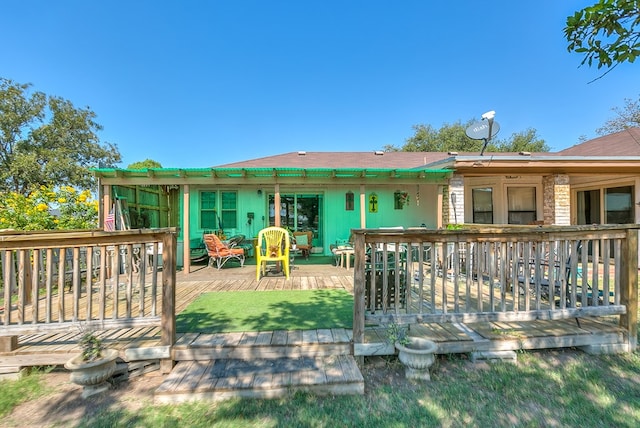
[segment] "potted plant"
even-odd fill
[[[388,325],[387,330],[387,340],[394,345],[398,352],[398,358],[405,366],[405,374],[408,379],[426,380],[430,380],[430,375],[429,370],[435,360],[435,353],[437,350],[437,344],[430,340],[409,335],[409,327],[400,326],[395,322]]]
[[[116,366],[116,359],[118,356],[118,351],[114,349],[105,348],[101,339],[92,332],[85,332],[79,342],[82,352],[65,363],[65,368],[71,371],[70,376],[71,381],[83,387],[82,397],[85,398],[104,391],[110,387],[107,381],[114,373]]]

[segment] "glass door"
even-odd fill
[[[268,199],[269,203],[269,226],[275,225],[275,215],[280,215],[280,225],[292,231],[313,231],[313,246],[322,246],[322,240],[323,232],[322,228],[323,204],[323,195],[319,194],[281,194],[279,211],[275,209],[274,204],[275,195],[270,194]]]

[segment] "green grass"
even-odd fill
[[[209,333],[278,330],[286,330],[352,327],[353,301],[351,294],[343,290],[307,290],[256,292],[252,291],[203,293],[176,316],[176,328],[179,333],[192,332],[205,332]]]
[[[252,399],[237,399],[216,403],[207,402],[160,406],[151,405],[134,414],[113,407],[93,417],[83,419],[77,426],[84,427],[135,426],[190,427],[468,427],[541,427],[545,426],[578,427],[640,427],[640,355],[636,353],[629,355],[595,357],[579,353],[567,357],[560,351],[523,353],[518,355],[518,365],[498,364],[478,367],[468,363],[463,357],[441,357],[434,366],[431,383],[401,383],[393,380],[399,373],[396,360],[390,360],[385,367],[365,367],[365,381],[372,370],[386,371],[374,385],[368,384],[366,394],[362,396],[316,396],[300,393],[284,398],[264,400]]]
[[[44,395],[48,392],[44,386],[42,379],[42,375],[48,372],[48,369],[44,370],[33,370],[30,374],[22,376],[19,380],[0,380],[0,417],[7,415],[13,408],[19,404]]]

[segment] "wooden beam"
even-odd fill
[[[176,319],[175,308],[176,286],[176,275],[175,252],[177,244],[177,240],[175,234],[166,234],[163,238],[163,258],[162,281],[162,311],[161,334],[161,345],[171,347],[175,344],[176,338]],[[161,360],[160,364],[162,373],[169,373],[173,367],[173,360],[170,358]]]
[[[183,270],[186,274],[190,273],[190,185],[183,185],[183,234],[182,232],[183,239]]]

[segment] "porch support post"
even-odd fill
[[[111,199],[111,185],[104,185],[100,187],[102,194],[102,209],[99,215],[99,224],[103,230],[104,228],[104,221],[106,216],[110,211],[112,202]]]
[[[183,271],[188,275],[190,272],[190,188],[188,184],[184,184],[183,187],[183,230],[182,234],[183,238]]]
[[[543,219],[545,225],[570,225],[570,187],[568,174],[556,174],[543,177]]]
[[[365,235],[362,233],[354,233],[354,301],[353,324],[353,353],[355,356],[355,350],[361,347],[364,342],[365,332],[365,262],[366,252]],[[363,363],[364,357],[357,357],[360,363]]]
[[[172,353],[172,348],[175,343],[176,339],[175,306],[176,286],[176,253],[177,241],[176,234],[172,233],[165,233],[163,236],[163,245],[162,292],[161,332],[161,345],[169,348],[170,356]],[[173,366],[173,360],[171,356],[169,358],[160,360],[160,369],[161,373],[166,374],[170,373]]]
[[[637,255],[638,247],[638,229],[627,229],[627,238],[623,241],[623,245],[621,257],[621,285],[620,304],[626,306],[626,313],[620,316],[619,325],[628,332],[628,352],[633,352],[637,346],[638,322],[638,259]]]
[[[443,206],[443,201],[444,185],[438,185],[437,198],[436,208],[437,212],[436,213],[436,228],[439,229],[443,227],[443,217],[444,213]]]
[[[366,215],[367,205],[366,200],[365,185],[361,183],[360,188],[360,227],[362,228],[366,228]]]
[[[276,183],[274,189],[274,217],[275,223],[274,223],[276,227],[281,227],[280,209],[281,211],[280,189],[279,183]]]

